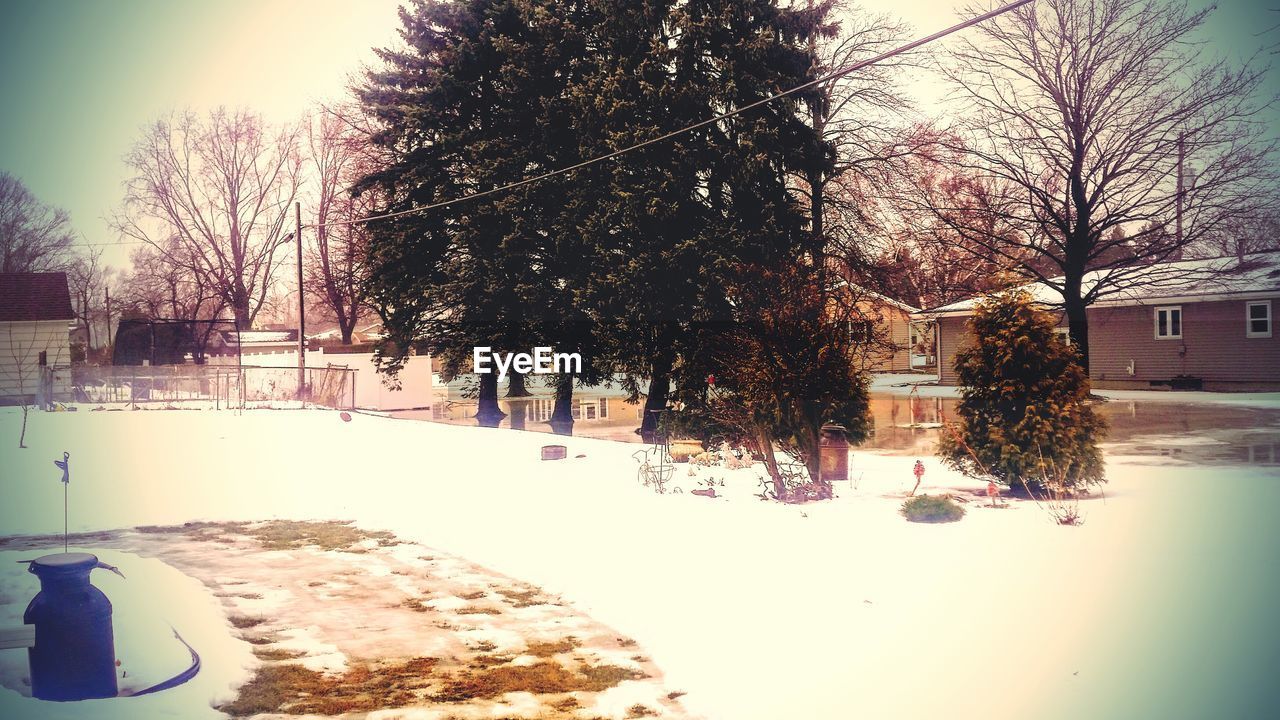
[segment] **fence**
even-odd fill
[[[355,405],[355,371],[344,367],[304,368],[303,392],[299,393],[297,368],[203,365],[175,365],[171,366],[73,366],[72,371],[71,401],[84,404],[159,407],[203,407],[235,409],[262,407],[296,407],[314,405],[338,409],[352,409]]]

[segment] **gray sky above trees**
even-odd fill
[[[222,0],[215,2],[160,0],[122,0],[112,3],[65,0],[6,0],[0,12],[0,168],[19,177],[41,201],[68,210],[74,227],[87,243],[112,243],[118,239],[103,218],[119,205],[128,171],[123,160],[146,124],[176,108],[203,110],[220,105],[248,107],[274,122],[297,120],[313,103],[344,98],[348,77],[372,58],[371,47],[389,45],[395,38],[397,0]],[[1280,41],[1280,29],[1264,39],[1256,34],[1280,22],[1280,0],[1223,0],[1205,30],[1210,50],[1237,56]],[[897,15],[922,35],[953,23],[967,0],[860,0],[868,11]],[[935,79],[921,74],[911,87],[926,112],[935,111],[942,90]],[[104,261],[116,265],[126,264],[130,246],[105,247]],[[1280,93],[1280,70],[1272,70],[1269,87]]]

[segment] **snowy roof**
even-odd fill
[[[869,299],[885,303],[909,313],[915,313],[920,312],[920,309],[882,294],[869,289],[863,286],[843,280],[836,283],[836,287],[849,287],[856,293]]]
[[[1094,307],[1143,305],[1173,302],[1188,302],[1215,299],[1219,300],[1274,296],[1280,293],[1280,252],[1248,254],[1242,259],[1235,256],[1177,261],[1134,268],[1097,270],[1086,273],[1082,281],[1082,292],[1086,294],[1102,279],[1109,278],[1111,287],[1105,289],[1093,303]],[[1062,277],[1056,277],[1047,282],[1038,282],[1020,286],[1038,303],[1048,306],[1062,305],[1062,296],[1054,286],[1061,283]],[[931,317],[970,315],[984,294],[919,312]]]
[[[249,330],[240,332],[232,331],[226,331],[222,333],[224,341],[230,344],[236,344],[237,340],[243,345],[248,345],[256,343],[281,343],[297,341],[297,330],[284,331],[262,330]]]
[[[71,320],[75,318],[71,302],[66,274],[62,272],[45,273],[0,273],[0,321],[12,322],[58,320]]]

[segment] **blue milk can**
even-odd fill
[[[28,569],[40,579],[41,589],[26,609],[23,623],[35,625],[35,644],[28,650],[33,697],[45,700],[66,701],[117,696],[116,671],[112,624],[112,605],[106,596],[89,582],[90,572],[100,566],[98,557],[87,553],[62,553],[43,556],[31,562]]]

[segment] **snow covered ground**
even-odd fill
[[[636,484],[634,444],[359,416],[346,423],[327,411],[32,413],[26,450],[15,449],[20,414],[0,409],[0,442],[4,442],[0,535],[60,532],[62,491],[52,460],[71,452],[71,530],[92,530],[204,520],[344,519],[449,552],[559,595],[584,613],[639,641],[693,713],[729,720],[797,718],[1135,718],[1269,717],[1280,707],[1280,621],[1275,620],[1280,554],[1280,472],[1276,468],[1161,466],[1136,457],[1109,457],[1106,497],[1084,502],[1085,525],[1060,528],[1031,503],[990,510],[974,498],[958,524],[910,525],[897,514],[914,458],[855,453],[852,482],[830,503],[788,507],[756,500],[759,471],[678,470],[682,494],[655,495]],[[925,458],[924,492],[976,493],[980,486]],[[567,444],[569,460],[540,462],[541,444]],[[720,499],[687,493],[710,478],[725,482]]]

